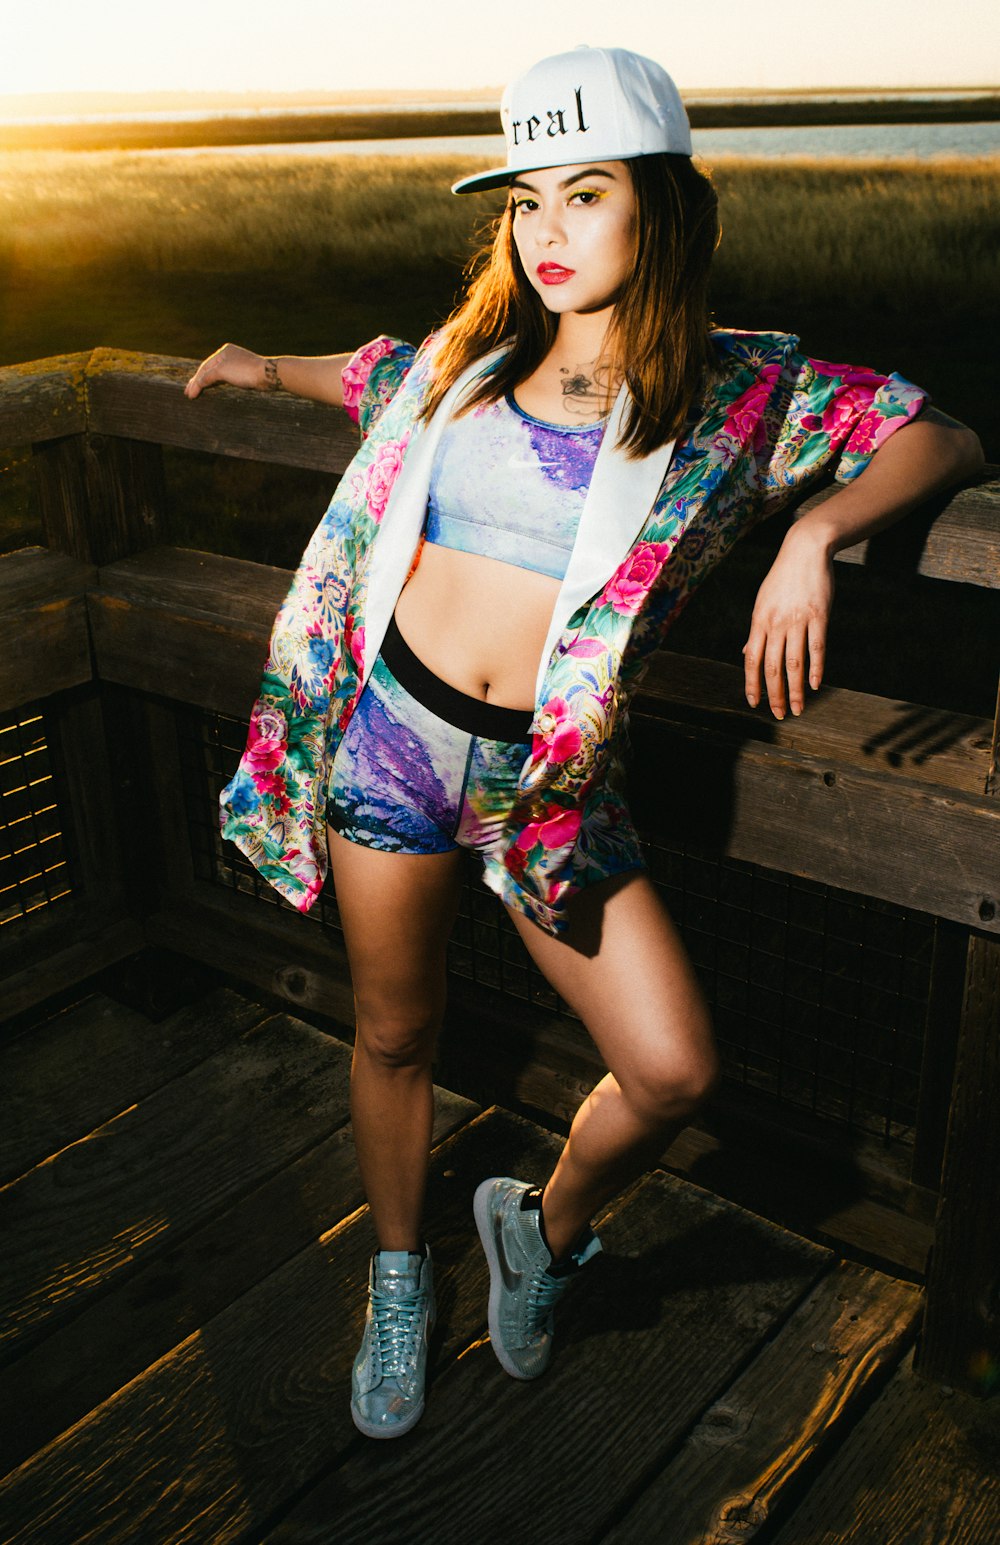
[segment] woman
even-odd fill
[[[432,1117],[431,1059],[445,994],[445,946],[456,908],[464,846],[476,851],[538,967],[587,1026],[609,1070],[580,1108],[554,1172],[542,1188],[508,1177],[483,1181],[474,1212],[490,1267],[489,1330],[500,1363],[516,1378],[535,1378],[550,1358],[553,1305],[600,1245],[589,1227],[594,1213],[659,1155],[713,1086],[718,1067],[707,1010],[687,955],[646,874],[621,787],[625,706],[646,660],[696,584],[741,532],[820,472],[834,468],[843,490],[793,524],[759,592],[744,652],[747,702],[798,714],[821,681],[834,552],[876,531],[982,460],[974,434],[928,410],[924,394],[900,378],[804,359],[792,337],[710,330],[705,291],[718,228],[712,184],[693,166],[688,122],[673,83],[657,64],[625,51],[581,49],[543,61],[507,89],[502,107],[508,164],[455,185],[458,193],[509,183],[511,195],[489,255],[455,316],[418,351],[383,337],[352,356],[265,359],[230,344],[199,366],[189,396],[216,382],[286,390],[346,406],[366,436],[307,551],[279,616],[243,762],[223,796],[224,830],[288,899],[305,911],[316,898],[330,857],[358,1006],[351,1107],[358,1158],[377,1236],[364,1338],[354,1369],[351,1412],[360,1431],[385,1439],[410,1430],[423,1410],[427,1338],[435,1318],[431,1260],[420,1226]]]

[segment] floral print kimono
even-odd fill
[[[622,764],[627,705],[647,661],[695,588],[743,533],[828,469],[843,483],[859,475],[878,446],[921,411],[927,396],[902,378],[806,358],[794,336],[721,330],[712,334],[719,366],[681,439],[637,461],[626,458],[616,444],[628,401],[624,386],[612,411],[539,666],[531,743],[500,852],[486,863],[485,882],[508,904],[554,934],[564,927],[570,894],[602,873],[598,850],[592,868],[573,860],[584,814],[598,810],[610,825],[623,813]],[[240,767],[221,795],[222,828],[277,890],[303,912],[315,903],[326,874],[325,804],[329,774],[339,742],[367,679],[421,542],[433,454],[443,425],[470,382],[502,357],[499,349],[465,372],[428,423],[417,422],[433,372],[433,338],[420,349],[383,337],[359,350],[344,370],[345,406],[360,424],[363,440],[307,548],[274,625],[265,671]]]

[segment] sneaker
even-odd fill
[[[554,1308],[578,1270],[601,1249],[600,1242],[588,1227],[567,1261],[554,1267],[542,1228],[541,1191],[508,1177],[485,1180],[475,1192],[474,1214],[491,1274],[488,1314],[490,1339],[501,1365],[512,1377],[532,1380],[544,1371],[551,1356]]]
[[[351,1412],[355,1426],[368,1437],[385,1439],[400,1436],[411,1430],[423,1413],[428,1343],[435,1319],[432,1263],[429,1248],[424,1255],[407,1252],[380,1251],[373,1256],[370,1269],[369,1300],[363,1340],[353,1366]]]

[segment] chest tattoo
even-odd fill
[[[584,363],[573,367],[560,367],[559,374],[563,403],[568,413],[583,420],[592,420],[608,412],[615,394],[615,384],[611,365],[602,361]]]

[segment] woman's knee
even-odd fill
[[[618,1080],[628,1101],[643,1118],[653,1124],[665,1124],[678,1118],[689,1117],[708,1099],[718,1085],[722,1073],[719,1058],[707,1018],[700,1033],[679,1046],[674,1038],[665,1036],[631,1066],[625,1080]]]
[[[356,1021],[356,1048],[371,1061],[388,1070],[429,1066],[432,1060],[442,1011],[433,1005],[391,1005],[358,1001]]]

